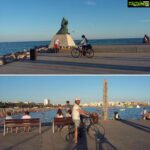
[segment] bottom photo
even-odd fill
[[[124,75],[126,76],[88,75],[80,75],[76,76],[70,75],[54,75],[52,76],[0,76],[0,146],[0,150],[79,150],[149,150],[150,144],[149,140],[150,136],[150,76],[132,76]]]

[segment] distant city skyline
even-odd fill
[[[97,102],[103,99],[103,81],[106,80],[108,81],[108,100],[111,101],[143,101],[148,102],[150,99],[150,91],[149,93],[150,85],[150,76],[0,76],[0,84],[1,82],[0,91],[0,101],[4,101],[3,100],[12,102],[19,101],[26,101],[35,102],[40,103],[38,102],[43,102],[45,98],[50,99],[52,104],[65,104],[66,100],[70,100],[73,104],[76,97],[80,97],[82,103]]]
[[[84,34],[90,39],[101,39],[124,38],[142,38],[146,34],[150,36],[150,29],[149,31],[150,21],[149,16],[150,12],[150,8],[128,8],[127,0],[113,0],[115,1],[109,0],[65,0],[61,1],[51,0],[5,0],[1,0],[0,5],[0,42],[21,41],[50,41],[51,39],[56,33],[59,30],[62,18],[64,17],[69,20],[69,31],[74,39],[80,39],[82,34]]]

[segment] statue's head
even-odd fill
[[[82,35],[82,38],[85,38],[85,35]]]
[[[62,20],[62,24],[63,26],[67,26],[68,24],[68,20],[64,18]]]

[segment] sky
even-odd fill
[[[143,101],[148,102],[150,99],[150,76],[58,76],[53,76],[0,76],[0,101],[10,101],[14,102],[19,101],[42,102],[46,98],[50,99],[52,104],[65,104],[66,100],[70,100],[73,103],[76,97],[80,98],[82,103],[97,102],[102,101],[103,97],[103,81],[107,79],[108,85],[108,99],[111,101]]]
[[[150,35],[150,8],[127,8],[127,0],[0,0],[0,42],[9,41],[49,41],[57,32],[59,30],[62,18],[65,17],[70,22],[68,27],[70,33],[74,39],[80,39],[82,34],[84,34],[90,39],[100,39],[123,38],[141,38],[146,34]]]

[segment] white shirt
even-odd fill
[[[143,112],[144,115],[147,114],[147,110],[145,108]]]
[[[67,113],[66,112],[66,117],[71,117],[71,114]]]
[[[31,119],[31,116],[27,115],[25,115],[21,117],[23,118],[21,119]]]
[[[119,119],[119,114],[117,112],[116,117],[116,119]]]
[[[12,117],[10,116],[6,116],[5,120],[6,119],[7,120],[8,119],[12,119]]]
[[[80,120],[80,114],[78,110],[81,109],[79,105],[75,104],[73,107],[72,114],[72,119],[75,120]]]
[[[59,39],[56,39],[55,42],[56,45],[59,45],[60,43]]]
[[[87,41],[86,37],[85,39],[84,37],[81,42],[81,45],[85,45],[84,46],[88,44]]]
[[[57,118],[63,118],[65,116],[57,114],[56,117]]]

